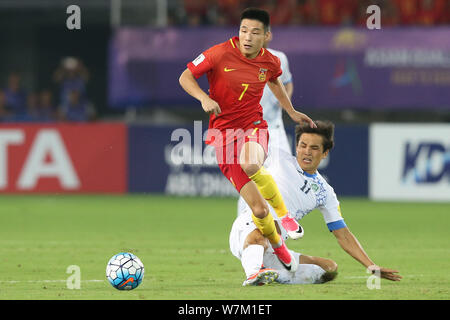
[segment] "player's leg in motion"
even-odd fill
[[[281,238],[277,231],[274,220],[272,216],[266,203],[259,192],[258,189],[253,181],[250,181],[241,188],[240,193],[249,206],[252,211],[252,218],[254,222],[257,227],[265,237],[267,237],[274,248],[281,246]]]
[[[258,229],[269,241],[275,253],[279,259],[289,271],[294,272],[298,269],[298,264],[293,257],[287,248],[286,245],[278,232],[273,218],[270,212],[266,202],[259,192],[254,182],[250,180],[240,189],[240,193],[249,206],[252,211],[252,219]]]
[[[298,266],[298,265],[287,248],[283,240],[277,231],[274,220],[265,201],[259,192],[254,182],[251,180],[243,186],[240,190],[241,195],[247,203],[252,211],[252,219],[259,230],[270,242],[276,255],[289,271],[295,272]]]
[[[264,252],[267,247],[267,240],[258,229],[254,229],[247,237],[244,243],[241,259],[241,263],[244,269],[247,279],[243,282],[243,286],[252,286],[268,284],[276,280],[279,274],[275,269],[267,268],[263,265]]]
[[[265,152],[263,147],[258,143],[254,141],[247,141],[242,147],[239,159],[242,169],[256,185],[263,198],[273,207],[283,226],[286,230],[291,238],[296,239],[303,237],[303,231],[295,219],[290,216],[280,192],[272,176],[263,166],[265,158]]]

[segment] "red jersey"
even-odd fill
[[[260,102],[266,82],[275,80],[282,73],[279,58],[273,55],[267,50],[263,48],[255,59],[247,59],[240,51],[237,44],[238,37],[234,37],[203,52],[193,61],[188,63],[187,66],[196,79],[206,73],[210,87],[209,92],[210,98],[217,102],[221,109],[220,115],[210,114],[209,127],[221,130],[230,129],[241,129],[246,130],[252,127],[267,127],[267,123],[263,119],[263,114]]]

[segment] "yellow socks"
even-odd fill
[[[288,212],[281,194],[273,178],[269,172],[262,166],[255,174],[249,177],[253,181],[254,181],[259,191],[265,200],[267,200],[272,207],[280,218],[286,215]]]
[[[257,217],[252,214],[252,218],[254,222],[257,227],[262,233],[270,242],[271,244],[275,246],[279,246],[281,241],[281,238],[277,231],[274,220],[271,213],[268,213],[267,216],[261,219]]]

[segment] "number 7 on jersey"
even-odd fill
[[[247,90],[249,86],[249,84],[242,83],[242,86],[244,86],[244,88],[239,98],[237,99],[240,101],[242,100],[243,96]]]

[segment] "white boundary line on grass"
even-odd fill
[[[10,284],[19,283],[63,283],[67,282],[67,278],[66,280],[6,280],[4,281],[0,280],[0,283],[6,283]],[[102,282],[107,281],[106,279],[104,280],[93,279],[91,280],[81,280],[81,282]]]
[[[370,276],[345,276],[341,278],[348,279],[366,279]],[[402,277],[423,277],[426,275],[422,274],[410,275],[405,275],[401,274]]]

